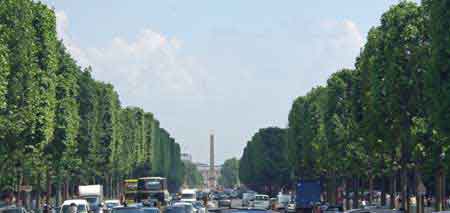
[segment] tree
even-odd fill
[[[185,184],[189,187],[191,188],[202,187],[203,185],[203,177],[196,167],[196,165],[191,162],[184,161],[185,180]]]
[[[232,188],[238,185],[239,183],[239,160],[235,158],[230,158],[232,159],[227,159],[224,163],[221,169],[219,178],[218,179],[218,183],[223,186],[227,188]]]
[[[425,89],[429,102],[425,107],[431,118],[430,121],[434,133],[432,138],[436,138],[434,145],[433,155],[435,162],[440,162],[434,165],[438,167],[434,169],[437,183],[436,193],[437,195],[436,210],[440,211],[442,208],[443,199],[445,192],[443,189],[444,175],[444,159],[440,156],[445,156],[450,144],[450,126],[448,122],[450,119],[450,64],[449,60],[450,54],[449,48],[450,42],[450,13],[449,15],[450,4],[450,0],[441,0],[437,1],[429,0],[423,0],[423,4],[425,8],[426,24],[431,42],[431,49],[430,66],[425,75],[427,80],[426,81]]]
[[[272,194],[289,184],[289,175],[290,173],[289,164],[287,160],[287,145],[286,130],[275,127],[268,127],[270,128],[261,129],[253,136],[251,141],[247,143],[243,156],[240,161],[241,168],[249,169],[249,171],[240,170],[241,180],[249,187],[259,191],[263,191]]]

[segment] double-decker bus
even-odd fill
[[[123,195],[124,195],[122,203],[123,202],[124,202],[128,204],[131,204],[136,202],[138,197],[138,179],[125,179],[123,185]]]
[[[167,179],[162,177],[143,177],[138,179],[138,202],[142,202],[148,200],[157,200],[162,205],[166,205],[169,200],[169,193],[167,187]]]

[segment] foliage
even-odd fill
[[[31,184],[35,190],[43,190],[44,176],[48,170],[47,183],[59,190],[63,181],[67,185],[66,190],[77,184],[100,183],[105,185],[107,195],[111,196],[116,192],[120,191],[121,181],[126,178],[156,174],[167,177],[173,190],[181,186],[184,178],[184,168],[180,158],[180,147],[167,131],[159,127],[159,123],[152,114],[137,107],[122,107],[117,93],[112,84],[97,81],[91,76],[92,71],[90,67],[82,69],[70,55],[61,41],[57,39],[55,13],[42,3],[29,0],[4,0],[0,5],[0,161],[0,189],[5,185],[18,186],[22,184]]]
[[[202,187],[204,182],[203,177],[200,172],[197,168],[196,165],[191,162],[187,161],[184,162],[185,179],[185,183],[189,188],[193,188]]]
[[[239,160],[235,158],[230,158],[232,159],[227,159],[224,163],[221,169],[219,178],[218,179],[218,183],[223,186],[227,188],[233,188],[239,184]]]
[[[274,193],[281,188],[289,184],[289,176],[290,170],[287,158],[287,143],[286,130],[274,127],[268,127],[270,128],[261,129],[253,136],[251,141],[248,142],[246,147],[245,147],[243,156],[240,161],[239,174],[240,180],[249,187],[258,191],[262,191],[273,194]]]

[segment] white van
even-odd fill
[[[196,202],[197,200],[196,195],[196,191],[192,189],[184,189],[183,191],[182,189],[181,196],[181,202]]]
[[[255,198],[253,202],[253,207],[259,209],[270,209],[270,199],[268,195],[257,194],[256,196],[255,194]]]
[[[70,206],[71,204],[75,204],[77,209],[77,213],[87,213],[90,211],[89,204],[86,200],[82,199],[74,199],[72,200],[68,200],[64,201],[61,207],[60,212],[61,213],[70,213]]]

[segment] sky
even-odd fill
[[[123,106],[138,106],[154,114],[161,124],[181,146],[183,152],[190,153],[196,162],[208,162],[208,141],[211,130],[215,135],[215,156],[218,164],[231,157],[240,157],[247,142],[258,129],[272,126],[287,127],[288,113],[295,98],[306,94],[311,88],[325,84],[328,77],[339,69],[354,67],[354,62],[365,42],[366,35],[371,27],[379,25],[380,15],[398,0],[343,0],[339,1],[321,0],[308,1],[298,0],[275,1],[271,0],[159,0],[138,0],[128,1],[115,0],[43,0],[47,4],[55,9],[58,34],[72,55],[83,68],[91,65],[95,79],[114,84]]]

